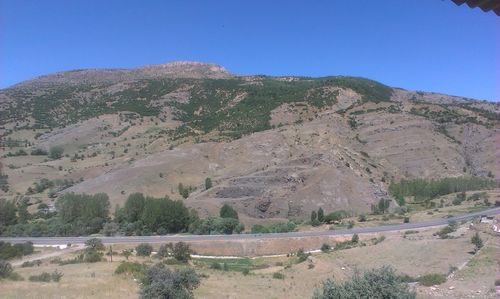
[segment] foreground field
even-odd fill
[[[439,286],[427,287],[412,284],[420,298],[495,298],[494,282],[496,277],[500,250],[500,237],[489,234],[489,227],[482,227],[481,236],[486,244],[475,256],[470,252],[474,249],[469,240],[474,232],[468,228],[468,224],[463,224],[453,239],[440,239],[433,235],[437,230],[429,230],[404,234],[400,233],[385,234],[386,239],[377,244],[369,240],[362,241],[366,246],[315,254],[299,264],[296,256],[282,256],[269,258],[221,259],[195,258],[190,263],[202,277],[201,286],[194,291],[195,298],[310,298],[317,287],[326,279],[344,280],[355,272],[390,264],[399,273],[414,277],[434,273],[450,275],[447,282]],[[24,268],[15,267],[15,271],[27,280],[21,281],[1,281],[2,298],[138,298],[139,284],[132,276],[113,274],[116,268],[125,258],[121,256],[114,256],[112,263],[107,256],[107,261],[91,264],[58,265],[50,263],[53,258],[46,259],[40,267]],[[45,272],[52,272],[56,269],[64,274],[60,282],[43,283],[27,281],[28,276]],[[155,258],[141,258],[133,256],[129,260],[150,264],[157,262]],[[117,252],[133,246],[121,245],[112,247]],[[73,257],[76,253],[69,253],[60,257],[64,259]],[[214,269],[214,261],[220,265],[220,269]],[[283,274],[282,278],[276,278],[275,272]],[[245,268],[250,270],[248,275],[243,275]],[[168,267],[186,267],[176,265]]]

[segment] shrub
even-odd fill
[[[353,243],[358,243],[359,239],[359,238],[358,234],[353,234],[351,241]]]
[[[245,268],[242,270],[242,274],[246,276],[246,274],[247,276],[250,272],[249,268]]]
[[[219,213],[221,218],[228,218],[239,219],[237,211],[229,205],[228,204],[224,204],[221,208]]]
[[[221,270],[222,268],[221,264],[218,262],[215,261],[211,263],[210,268],[213,269],[217,270]]]
[[[4,260],[0,260],[0,278],[6,278],[13,273],[13,269],[11,264]]]
[[[136,248],[137,257],[138,256],[150,256],[153,250],[153,248],[150,244],[146,243],[140,243]]]
[[[245,225],[244,227],[243,223],[240,222],[235,228],[234,231],[235,233],[240,234],[245,230]]]
[[[418,282],[418,279],[411,276],[407,274],[404,274],[399,276],[400,280],[405,283],[411,283]]]
[[[103,254],[95,250],[89,250],[84,254],[84,258],[83,261],[87,263],[93,263],[100,262],[102,259]]]
[[[32,254],[34,251],[33,243],[30,242],[14,244],[11,244],[7,242],[0,241],[0,259],[5,260],[21,257],[27,255]]]
[[[453,199],[452,202],[453,205],[462,205],[460,204],[464,201],[457,197]]]
[[[321,247],[321,251],[326,253],[330,251],[331,250],[331,246],[328,244],[324,243]]]
[[[289,221],[285,223],[277,223],[267,226],[262,225],[258,224],[252,226],[251,232],[255,234],[260,233],[279,233],[290,232],[295,231],[296,227],[295,223],[291,221]]]
[[[446,282],[446,276],[442,274],[436,273],[432,274],[427,274],[420,277],[419,277],[418,281],[421,285],[428,286],[438,285],[443,283]]]
[[[41,260],[33,260],[35,261],[30,261],[22,262],[24,263],[20,266],[24,268],[26,267],[30,267],[39,266],[43,263],[42,262]]]
[[[46,150],[40,148],[36,148],[32,150],[30,154],[33,155],[46,155],[48,154]]]
[[[324,282],[322,289],[316,290],[313,296],[313,299],[340,299],[363,298],[387,298],[412,299],[416,298],[416,293],[410,291],[407,285],[403,283],[400,277],[396,275],[394,269],[387,267],[381,267],[383,268],[370,270],[363,273],[364,274],[355,273],[351,279],[343,282],[337,282],[329,279]]]
[[[471,243],[475,246],[474,251],[476,252],[480,250],[483,246],[483,241],[479,235],[479,234],[480,233],[476,232],[471,239]]]
[[[140,264],[136,262],[122,262],[115,270],[115,274],[123,274],[123,273],[136,275],[138,274],[142,274],[144,270],[144,265]]]
[[[240,233],[244,228],[243,224],[240,223],[237,219],[231,218],[214,217],[210,217],[202,220],[196,219],[190,224],[189,231],[194,234],[231,234],[234,232]]]
[[[51,272],[51,277],[52,281],[57,282],[59,282],[61,279],[63,275],[63,274],[56,269],[52,274]]]
[[[105,249],[105,248],[100,238],[93,238],[91,239],[90,239],[85,242],[86,248],[86,250],[90,250],[101,251]]]
[[[124,250],[123,250],[121,254],[122,255],[126,258],[127,261],[129,257],[130,256],[132,255],[132,250],[128,249]]]
[[[340,210],[338,211],[332,212],[324,216],[324,220],[326,223],[330,223],[330,224],[334,222],[339,221],[348,216],[348,214],[346,211]]]
[[[408,217],[404,217],[404,221],[402,222],[407,223],[409,223],[410,222],[410,218]]]
[[[299,249],[296,254],[298,258],[298,263],[304,262],[310,255],[310,253],[304,253],[306,252],[302,249]]]
[[[179,242],[177,243],[176,243],[173,249],[173,255],[176,260],[186,263],[190,258],[191,260],[191,250],[189,244],[183,242]]]
[[[157,253],[157,256],[160,258],[165,258],[171,255],[173,251],[173,244],[171,243],[166,243],[168,244],[164,244],[160,245],[159,249]]]
[[[341,250],[348,249],[352,248],[357,247],[358,244],[357,243],[353,243],[352,240],[346,240],[348,241],[340,242],[336,243],[334,247],[334,250]]]
[[[385,236],[380,236],[380,237],[375,239],[373,243],[375,245],[376,245],[384,241],[386,238]]]
[[[454,222],[450,222],[449,225],[443,228],[438,232],[435,234],[437,235],[441,238],[443,239],[447,239],[448,238],[448,234],[456,231],[457,227],[457,224]]]
[[[179,183],[178,188],[179,194],[185,199],[186,199],[190,196],[188,195],[195,189],[191,186],[185,186],[181,183]]]
[[[49,152],[49,158],[53,159],[54,160],[60,159],[63,155],[64,149],[60,146],[51,146]]]
[[[144,299],[171,298],[181,298],[185,299],[194,298],[192,291],[199,286],[200,282],[199,277],[193,269],[184,269],[176,271],[171,271],[162,264],[156,264],[156,265],[149,267],[145,270],[140,292],[140,297]]]
[[[205,180],[205,188],[206,190],[210,189],[213,185],[212,186],[212,181],[211,179],[207,177]]]
[[[38,275],[33,275],[29,276],[29,280],[33,282],[50,282],[51,280],[51,274],[47,272],[44,272]]]
[[[276,279],[284,279],[285,277],[286,276],[282,273],[280,272],[276,272],[274,273],[273,274],[273,278]]]
[[[321,223],[317,218],[311,221],[311,225],[314,227],[320,226],[321,224]]]
[[[359,214],[358,221],[361,222],[366,222],[367,220],[366,215],[362,214],[360,216]]]

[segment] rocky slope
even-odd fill
[[[2,158],[3,170],[9,177],[9,191],[2,193],[2,197],[16,197],[41,179],[73,179],[77,183],[62,192],[107,192],[114,203],[121,204],[130,193],[141,192],[151,195],[179,198],[178,183],[194,188],[186,203],[204,214],[214,214],[223,203],[228,202],[248,218],[286,218],[305,217],[320,206],[327,211],[343,209],[359,213],[368,211],[372,203],[391,196],[387,193],[388,183],[405,178],[431,178],[466,175],[500,176],[498,137],[500,108],[498,104],[438,94],[394,89],[370,80],[348,77],[307,78],[296,77],[235,76],[216,65],[188,62],[178,62],[130,70],[81,70],[44,76],[0,91],[0,130],[3,146],[2,155],[22,149],[49,148],[55,145],[61,145],[68,156],[58,160],[50,160],[43,156],[18,156]],[[46,191],[30,196],[35,200],[49,201]],[[215,185],[206,191],[203,183],[209,176]]]

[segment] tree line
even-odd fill
[[[400,205],[404,205],[405,201],[405,197],[412,196],[414,197],[416,201],[422,201],[426,199],[432,199],[444,195],[457,192],[491,189],[496,188],[500,186],[500,182],[489,178],[471,176],[467,177],[454,177],[438,179],[424,179],[402,180],[398,183],[391,183],[389,187],[389,191],[394,197]]]
[[[27,203],[23,201],[17,202],[0,199],[0,234],[10,236],[76,236],[100,233],[107,235],[121,234],[126,235],[148,235],[155,234],[160,235],[187,232],[195,234],[225,234],[240,233],[244,231],[244,226],[239,220],[238,213],[229,204],[224,204],[220,210],[219,216],[201,219],[195,209],[188,209],[182,200],[172,200],[167,197],[158,198],[145,196],[141,193],[134,193],[128,196],[123,207],[117,206],[114,213],[114,217],[111,217],[109,197],[104,193],[93,194],[95,195],[67,193],[59,197],[55,203],[55,212],[50,212],[47,205],[43,203],[39,204],[37,213],[32,214],[27,211]]]

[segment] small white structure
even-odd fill
[[[494,222],[494,217],[492,216],[483,216],[485,215],[481,216],[480,224],[481,223],[493,224]]]

